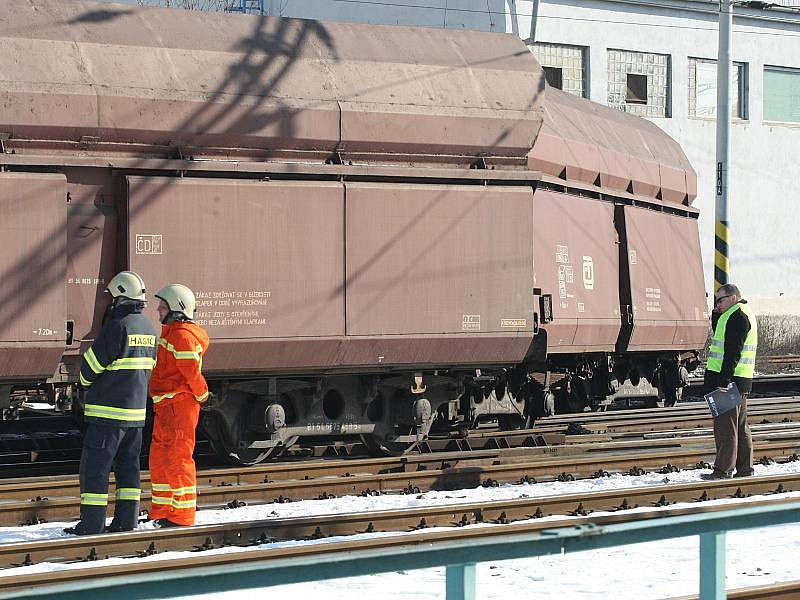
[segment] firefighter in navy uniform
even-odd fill
[[[79,382],[86,391],[84,399],[84,415],[87,425],[84,437],[80,468],[80,521],[65,532],[81,535],[99,534],[105,530],[106,512],[108,501],[109,474],[113,465],[116,481],[115,515],[108,531],[127,531],[137,528],[140,494],[140,453],[150,375],[155,363],[157,338],[154,328],[142,312],[145,305],[145,287],[142,278],[134,272],[122,271],[111,280],[106,290],[113,299],[107,318],[97,338],[83,356]]]

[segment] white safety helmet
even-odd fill
[[[196,303],[195,296],[191,289],[184,285],[180,284],[168,284],[155,293],[155,297],[165,302],[169,308],[171,312],[183,314],[187,318],[191,320],[195,317]]]
[[[112,277],[105,291],[110,294],[114,299],[121,298],[145,302],[146,301],[144,281],[140,275],[132,271],[123,271]]]

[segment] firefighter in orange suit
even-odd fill
[[[205,330],[193,322],[196,304],[193,292],[186,286],[179,284],[169,284],[154,294],[160,301],[158,308],[159,318],[163,325],[158,345],[156,363],[150,382],[150,391],[154,404],[155,420],[149,459],[152,489],[150,517],[160,527],[194,525],[196,508],[196,467],[192,456],[195,444],[195,432],[199,417],[200,405],[208,398],[208,386],[201,372],[203,356],[209,345],[209,338]]]

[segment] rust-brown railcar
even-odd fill
[[[128,267],[142,274],[150,291],[175,280],[191,286],[198,296],[198,320],[214,338],[204,366],[214,393],[204,412],[204,427],[221,452],[240,462],[256,462],[304,436],[359,434],[376,450],[402,451],[432,432],[463,428],[491,419],[513,428],[551,410],[553,402],[573,409],[596,405],[616,395],[620,383],[656,390],[670,402],[679,392],[683,362],[706,340],[707,314],[694,198],[697,178],[679,146],[650,122],[550,89],[526,45],[513,35],[251,17],[55,0],[8,0],[0,5],[0,145],[0,401],[7,410],[18,394],[35,386],[57,400],[73,397],[80,355],[98,331],[106,303],[102,290],[115,271]]]

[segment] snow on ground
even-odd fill
[[[493,600],[558,597],[563,599],[582,598],[648,599],[696,593],[698,582],[698,538],[693,537],[565,555],[478,564],[477,577],[478,597]],[[206,510],[198,512],[197,524],[205,524],[284,517],[350,513],[434,505],[505,500],[697,481],[702,471],[689,470],[667,474],[649,473],[641,476],[613,475],[607,478],[516,485],[411,495],[359,496],[245,507],[228,510]],[[407,599],[444,597],[444,568],[418,570],[246,591],[204,595],[203,600],[241,600],[263,593],[271,596],[355,600],[381,597]],[[735,588],[800,579],[800,529],[799,525],[728,533],[727,588]],[[0,543],[50,539],[64,536],[62,529],[70,523],[47,523],[34,526],[0,528]],[[127,563],[130,559],[111,559],[76,565],[40,564],[0,572],[0,590],[2,586],[2,576]],[[800,472],[800,462],[755,467],[757,475]],[[340,537],[321,540],[267,544],[263,548],[302,544],[323,544],[344,539]],[[186,553],[167,553],[136,560],[151,561],[182,557]],[[729,499],[712,502],[733,505],[751,501]],[[376,533],[348,537],[354,539],[397,534]],[[218,553],[237,552],[242,549],[227,548],[211,552]],[[800,493],[789,493],[783,497],[800,497]],[[566,517],[548,517],[555,522]],[[186,596],[194,600],[200,600],[200,596]],[[643,511],[660,509],[639,508]]]

